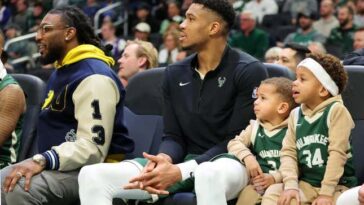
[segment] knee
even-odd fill
[[[211,162],[204,162],[197,167],[195,171],[195,180],[201,182],[208,183],[212,183],[216,184],[219,178],[218,170],[213,166]]]
[[[96,183],[101,180],[102,182],[102,179],[100,179],[102,175],[99,170],[97,166],[93,165],[88,165],[90,166],[85,166],[81,169],[79,173],[78,180],[80,186],[84,184]]]
[[[13,191],[12,192],[4,193],[4,200],[6,201],[6,205],[7,204],[15,205],[24,203],[24,201],[29,201],[27,194],[19,185],[16,185]]]

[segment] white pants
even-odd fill
[[[113,198],[144,200],[153,198],[148,192],[141,190],[125,190],[121,187],[128,183],[129,179],[138,175],[142,171],[142,166],[136,162],[132,161],[124,161],[119,163],[97,164],[83,167],[80,172],[78,180],[79,182],[79,192],[81,203],[83,205],[96,204],[111,205]],[[197,202],[198,205],[227,205],[226,201],[237,197],[241,189],[247,185],[249,180],[245,167],[237,161],[229,158],[220,158],[212,162],[205,162],[200,164],[195,171],[195,186]]]
[[[337,200],[337,205],[359,205],[358,194],[359,196],[359,190],[361,186],[359,186],[350,189],[342,193]]]

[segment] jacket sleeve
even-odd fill
[[[107,155],[111,141],[116,110],[116,106],[120,99],[120,93],[115,83],[111,78],[101,75],[95,74],[84,79],[77,87],[72,95],[74,104],[75,114],[75,118],[78,122],[76,134],[77,138],[74,142],[65,142],[57,146],[52,147],[50,151],[43,153],[47,160],[46,168],[51,169],[57,169],[63,171],[73,170],[89,164],[98,163],[103,162]]]
[[[243,162],[244,158],[252,154],[249,148],[251,145],[251,137],[252,129],[253,125],[251,123],[249,126],[233,139],[229,141],[228,146],[228,151],[229,153],[234,155],[235,156],[242,162]]]
[[[295,113],[297,108],[290,113],[288,124],[288,129],[283,141],[283,146],[281,152],[281,164],[279,170],[282,176],[284,185],[284,189],[297,189],[298,191],[298,174],[299,176],[297,161],[296,141],[295,132]]]
[[[341,104],[336,103],[331,109],[329,117],[329,145],[328,149],[329,155],[326,169],[323,180],[321,183],[321,188],[319,194],[322,195],[333,196],[337,185],[341,177],[344,172],[344,167],[346,163],[347,159],[347,152],[349,149],[349,138],[351,130],[354,126],[354,123],[348,110]]]

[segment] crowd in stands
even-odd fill
[[[357,42],[363,39],[361,29],[364,25],[364,0],[234,0],[230,0],[237,14],[235,25],[229,35],[229,42],[231,46],[242,50],[263,61],[268,49],[275,47],[284,48],[289,43],[295,43],[308,48],[311,52],[332,54],[343,60],[350,52],[364,47]],[[111,54],[116,62],[120,58],[127,41],[137,39],[151,42],[159,52],[158,60],[159,66],[165,66],[176,61],[185,55],[187,51],[182,50],[179,45],[179,24],[184,20],[184,13],[192,1],[188,0],[139,0],[131,1],[121,0],[122,6],[108,11],[101,15],[98,28],[94,28],[98,33],[104,44],[109,44],[113,46]],[[93,20],[97,11],[119,1],[113,0],[104,1],[96,0],[47,0],[43,1],[35,0],[30,1],[22,0],[0,0],[0,27],[4,33],[7,41],[16,37],[29,33],[36,32],[39,24],[46,12],[53,8],[68,4],[78,6]],[[41,68],[40,64],[19,63],[11,64],[12,60],[26,56],[31,56],[37,52],[35,42],[31,40],[24,40],[9,45],[9,47],[5,47],[10,61],[6,66],[9,72],[22,73],[29,72],[40,76],[46,80],[48,71]],[[114,24],[119,20],[124,18],[124,11],[127,11],[128,19],[121,24]],[[116,71],[119,66],[115,66]]]

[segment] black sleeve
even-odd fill
[[[195,159],[197,163],[201,163],[209,160],[213,157],[219,154],[227,152],[227,145],[230,140],[241,132],[249,123],[250,119],[254,119],[255,117],[253,110],[253,103],[255,99],[253,95],[254,90],[260,85],[260,82],[268,77],[266,69],[261,63],[256,61],[247,65],[240,67],[241,65],[236,69],[236,73],[234,81],[238,89],[238,93],[234,103],[234,108],[230,119],[229,126],[229,133],[226,140],[223,141],[208,150],[203,154],[199,156]]]
[[[164,135],[161,143],[159,149],[159,153],[163,153],[169,155],[172,159],[173,163],[177,163],[182,162],[186,153],[186,144],[182,136],[183,136],[182,131],[178,123],[173,106],[172,105],[169,86],[168,84],[169,76],[168,71],[168,67],[165,72],[162,88],[164,100],[164,109],[163,113],[164,127]]]

